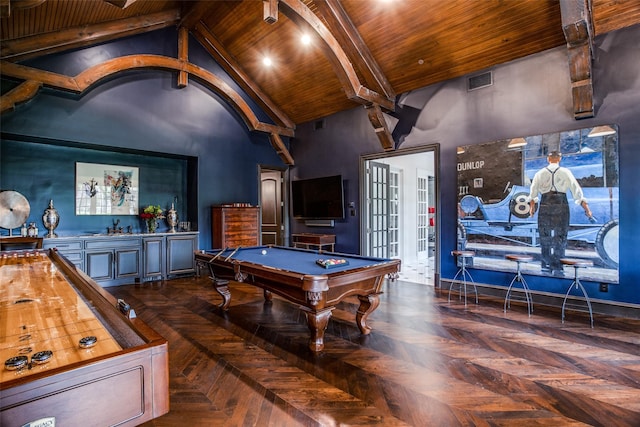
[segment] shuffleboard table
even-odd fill
[[[134,312],[125,301],[117,300],[55,250],[0,251],[0,360],[5,365],[0,368],[0,426],[19,426],[135,426],[167,413],[169,408],[168,342],[136,317]]]
[[[350,296],[357,296],[361,302],[356,314],[356,323],[362,334],[370,334],[371,328],[366,324],[367,316],[378,307],[382,284],[385,276],[395,277],[399,270],[401,260],[377,258],[276,246],[257,246],[252,247],[194,252],[195,260],[201,266],[206,266],[217,292],[222,296],[223,300],[219,307],[225,311],[229,308],[231,297],[228,285],[229,281],[247,282],[263,289],[266,301],[270,301],[274,293],[299,306],[305,312],[311,335],[309,347],[313,352],[323,351],[324,345],[324,333],[333,310],[340,301]],[[333,265],[327,263],[326,267],[319,265],[318,260],[338,260]]]

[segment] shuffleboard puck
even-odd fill
[[[10,370],[16,370],[21,369],[27,365],[28,363],[28,357],[26,356],[17,356],[9,358],[5,362],[5,369]]]
[[[35,364],[42,364],[46,363],[52,358],[53,354],[53,352],[49,350],[44,350],[46,351],[40,351],[33,354],[31,358],[31,362]]]
[[[84,337],[79,340],[79,346],[82,348],[88,348],[92,347],[96,344],[97,340],[98,339],[94,336],[86,336],[88,337]]]

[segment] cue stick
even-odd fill
[[[230,255],[225,258],[225,261],[228,261],[241,247],[242,246],[238,246]]]
[[[209,260],[208,262],[210,263],[217,259],[221,254],[227,250],[226,246],[224,249],[223,249]]]

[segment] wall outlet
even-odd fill
[[[600,283],[600,287],[599,288],[600,292],[608,292],[608,284],[606,283]]]

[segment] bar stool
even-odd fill
[[[455,275],[452,281],[450,286],[448,298],[449,302],[451,301],[451,291],[455,285],[456,279],[460,276],[462,277],[462,281],[458,283],[460,291],[460,300],[462,297],[462,293],[464,293],[465,307],[467,306],[467,277],[473,285],[475,293],[476,299],[476,305],[478,302],[478,295],[476,286],[474,280],[469,272],[466,267],[468,258],[472,258],[476,253],[472,251],[460,250],[455,250],[451,252],[451,256],[457,257],[461,259],[461,265],[459,269]]]
[[[512,293],[514,284],[517,282],[522,286],[526,301],[527,302],[528,314],[530,317],[533,310],[533,304],[532,299],[528,285],[524,277],[521,272],[521,263],[525,262],[529,262],[533,260],[533,256],[522,254],[508,254],[504,257],[508,260],[517,262],[517,271],[515,276],[512,280],[507,290],[504,305],[504,311],[506,314],[507,308],[510,308],[510,299],[513,295]]]
[[[592,329],[594,326],[594,324],[592,308],[589,297],[585,289],[581,283],[579,277],[578,271],[580,268],[593,267],[593,262],[588,260],[578,259],[560,259],[562,264],[574,267],[575,272],[573,281],[569,287],[565,295],[562,306],[562,323],[564,323],[565,315],[565,308],[567,299],[575,284],[575,288],[581,291],[586,301],[590,317],[591,325]]]

